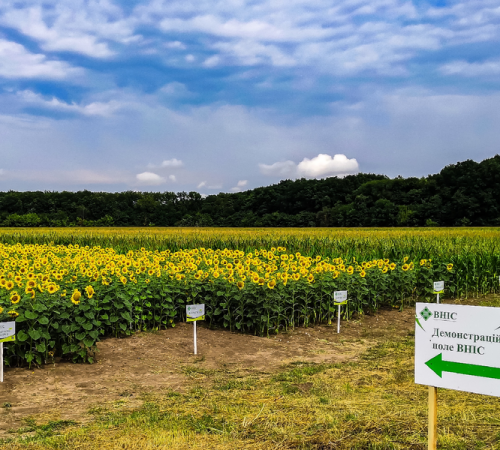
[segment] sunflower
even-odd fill
[[[11,290],[14,286],[14,282],[9,280],[5,283],[5,287],[7,290]]]
[[[276,285],[276,281],[275,280],[271,280],[271,281],[267,283],[267,287],[270,289],[274,289],[275,285]]]
[[[405,264],[402,266],[402,270],[406,272],[409,268],[410,266],[408,264]]]
[[[15,318],[15,317],[19,316],[19,313],[15,312],[17,311],[12,310],[8,312],[8,313],[11,318]]]
[[[366,275],[366,273],[363,269],[360,273],[360,277],[364,278]]]
[[[390,270],[394,270],[396,268],[396,264],[395,263],[391,263],[389,266]]]
[[[75,289],[72,295],[71,300],[75,305],[78,305],[80,303],[81,293],[78,289]]]
[[[453,263],[452,265],[451,263],[447,265],[447,270],[450,271],[453,269]]]
[[[21,298],[19,294],[15,291],[14,290],[11,294],[10,299],[13,304],[15,304],[19,302]]]
[[[51,294],[55,293],[58,289],[58,288],[55,284],[51,284],[47,287],[47,292],[48,290],[49,294]]]
[[[311,283],[314,281],[314,277],[311,273],[307,278],[307,280],[310,284]]]
[[[3,309],[0,305],[0,314],[2,314],[3,313]]]
[[[127,284],[127,278],[123,276],[120,277],[120,280],[124,286],[125,285]]]
[[[85,291],[89,299],[92,298],[95,292],[92,286],[90,285],[85,288]]]

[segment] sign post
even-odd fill
[[[0,382],[3,382],[3,365],[4,367],[3,358],[3,342],[10,342],[15,341],[15,322],[11,322],[4,322],[0,323]]]
[[[196,304],[194,305],[187,305],[186,310],[187,322],[194,322],[193,334],[194,342],[194,354],[197,355],[197,331],[196,322],[199,320],[205,320],[205,304]]]
[[[428,448],[432,450],[436,449],[437,437],[437,387],[500,397],[500,361],[498,357],[500,349],[500,308],[442,304],[417,303],[415,321],[415,383],[429,386],[429,413]]]
[[[440,293],[444,293],[444,281],[433,282],[434,292],[436,295],[437,293],[437,304],[440,304]]]
[[[347,292],[349,291],[334,291],[334,303],[338,305],[338,316],[337,333],[341,332],[340,331],[340,325],[341,305],[348,303],[347,302]]]

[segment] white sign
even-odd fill
[[[341,303],[347,300],[347,295],[348,291],[334,291],[334,302],[337,303]]]
[[[186,311],[187,321],[190,322],[190,321],[203,320],[205,319],[205,305],[203,304],[196,304],[194,305],[187,305],[186,307]]]
[[[1,322],[0,325],[0,342],[4,342],[15,341],[15,322],[13,321],[11,322]]]
[[[415,321],[415,383],[432,386],[500,397],[500,308],[441,304],[417,303]]]
[[[437,281],[439,282],[434,282],[433,287],[434,285],[434,293],[440,293],[444,291],[444,281]]]

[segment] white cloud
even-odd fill
[[[470,77],[494,75],[500,75],[500,60],[491,60],[475,63],[471,63],[462,60],[460,61],[454,61],[441,66],[439,69],[444,75],[460,75]]]
[[[203,62],[203,66],[209,68],[217,66],[221,61],[221,60],[220,56],[216,55],[214,55],[208,58]]]
[[[358,162],[354,159],[348,159],[344,154],[336,154],[333,158],[329,155],[325,154],[319,154],[319,155],[311,159],[306,158],[297,165],[297,175],[309,178],[316,178],[332,176],[342,176],[348,174],[353,174],[358,173],[359,169]]]
[[[188,62],[194,62],[196,58],[195,57],[194,55],[190,54],[189,54],[185,56],[185,60]]]
[[[239,180],[236,187],[231,188],[230,191],[233,192],[241,192],[243,187],[244,187],[248,184],[248,180]]]
[[[168,177],[170,181],[174,182],[178,181],[177,180],[175,175],[169,175],[169,177]]]
[[[333,158],[329,155],[325,154],[320,154],[312,159],[304,158],[298,165],[292,161],[277,162],[271,165],[259,164],[260,172],[265,175],[283,178],[295,178],[299,177],[314,178],[320,178],[334,176],[344,176],[348,174],[354,174],[359,172],[359,166],[356,159],[348,159],[344,154],[336,154]]]
[[[318,26],[302,27],[292,27],[282,22],[277,26],[271,23],[260,20],[241,21],[235,18],[224,21],[220,18],[210,14],[206,15],[201,15],[185,20],[178,18],[171,18],[165,19],[160,23],[160,27],[165,31],[190,32],[201,32],[228,38],[238,38],[271,41],[300,41],[314,39],[323,39],[333,35],[335,32],[331,29]]]
[[[78,105],[74,103],[70,104],[61,101],[53,96],[51,100],[45,100],[41,95],[28,90],[20,91],[16,95],[24,102],[34,104],[45,108],[62,111],[78,113],[87,116],[96,116],[109,117],[124,105],[120,102],[113,100],[106,103],[100,102],[93,102],[86,105]]]
[[[186,48],[186,45],[179,41],[171,41],[166,43],[163,45],[167,48],[174,49],[178,49],[182,50]]]
[[[13,28],[21,33],[38,41],[43,49],[47,51],[67,51],[84,54],[96,58],[108,58],[116,53],[110,49],[108,43],[103,41],[111,40],[125,44],[138,41],[142,37],[133,34],[132,20],[121,18],[121,9],[106,1],[88,3],[81,0],[67,1],[62,0],[47,8],[41,5],[19,6],[13,3],[0,8],[0,24]]]
[[[206,186],[206,182],[205,181],[201,181],[203,182],[200,182],[197,186],[198,190],[199,189],[203,187]]]
[[[182,161],[175,158],[173,158],[169,160],[165,160],[161,163],[161,167],[170,167],[174,168],[183,167],[184,165],[184,163]]]
[[[268,165],[261,163],[259,165],[260,172],[265,175],[271,176],[275,176],[283,178],[288,177],[294,177],[296,174],[296,164],[292,161],[288,160],[283,162],[278,162]]]
[[[46,56],[42,54],[33,54],[26,50],[25,47],[17,43],[5,40],[0,38],[0,77],[13,79],[22,78],[64,79],[71,75],[75,76],[84,72],[81,69],[75,68],[64,62],[52,60],[48,60]]]
[[[159,89],[160,92],[168,95],[174,97],[179,97],[189,95],[191,95],[185,84],[178,82],[175,81],[173,82],[168,83]]]
[[[165,182],[165,178],[162,177],[154,173],[150,172],[144,172],[136,175],[136,179],[141,183],[139,184],[152,185],[157,185],[162,184]]]

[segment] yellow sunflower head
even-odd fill
[[[72,295],[71,300],[75,305],[79,304],[80,303],[81,293],[78,289],[75,289]]]
[[[95,292],[92,286],[90,285],[85,288],[85,291],[89,299],[92,298]]]
[[[11,303],[15,304],[19,303],[19,302],[21,299],[20,295],[15,291],[13,291],[10,297]]]

